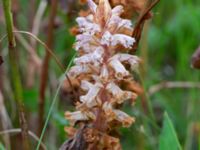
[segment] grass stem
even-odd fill
[[[8,37],[8,43],[9,57],[10,69],[10,73],[11,75],[15,99],[18,106],[19,114],[19,119],[22,131],[23,145],[24,150],[29,150],[28,131],[28,127],[27,122],[25,118],[24,108],[23,101],[23,91],[21,82],[19,69],[18,62],[16,47],[15,38],[13,32],[13,20],[11,10],[11,1],[9,0],[3,0],[3,3],[4,13],[6,25]]]

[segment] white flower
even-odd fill
[[[104,52],[104,49],[102,47],[98,47],[94,52],[87,54],[84,55],[78,58],[74,59],[75,64],[79,65],[82,64],[90,63],[94,63],[95,66],[97,66],[100,62],[101,64],[103,59],[102,56]]]
[[[130,47],[134,44],[135,40],[135,39],[129,36],[122,34],[114,34],[112,38],[112,43],[111,41],[112,44],[110,45],[114,46],[118,44],[120,44],[124,46],[126,48],[132,48]]]
[[[78,52],[81,48],[81,50],[85,50],[83,51],[87,53],[93,52],[98,46],[99,48],[99,44],[97,43],[99,43],[98,39],[91,35],[87,33],[83,33],[85,34],[80,34],[76,36],[76,41],[77,41],[75,45],[75,48]]]
[[[94,0],[88,0],[88,5],[90,9],[93,13],[96,13],[97,7],[97,5],[92,1]]]
[[[106,87],[106,89],[111,93],[113,94],[111,95],[121,95],[119,96],[123,95],[123,91],[113,82],[109,83]]]
[[[112,35],[110,32],[106,31],[103,35],[101,40],[101,44],[109,46],[115,46],[119,44],[123,45],[126,48],[131,48],[132,44],[133,45],[135,41],[135,39],[129,36],[122,34],[116,34]]]
[[[69,120],[71,123],[72,124],[73,124],[77,121],[85,121],[89,119],[89,117],[87,115],[80,111],[72,112],[67,112],[69,111],[65,112],[65,118]]]
[[[117,54],[110,58],[110,60],[111,60],[115,59],[120,61],[121,62],[126,62],[130,64],[131,66],[131,68],[132,70],[137,69],[140,59],[136,56],[128,54],[124,54],[120,53],[121,54]]]
[[[102,86],[101,84],[97,83],[92,86],[90,86],[90,89],[89,89],[87,94],[83,96],[80,97],[80,101],[86,104],[86,106],[88,106],[90,108],[96,106],[98,103],[97,96]]]
[[[129,127],[135,120],[135,119],[131,117],[122,111],[121,111],[117,109],[113,109],[112,105],[110,104],[112,103],[105,102],[103,106],[103,109],[107,117],[107,121],[111,121],[116,120],[120,122],[121,122],[124,127]]]
[[[112,16],[108,23],[108,28],[112,28],[113,26],[117,26],[116,27],[114,31],[116,31],[123,27],[129,29],[133,30],[132,29],[131,25],[132,27],[132,25],[131,21],[126,19],[121,19],[121,18],[117,16],[113,16],[113,18]]]
[[[112,34],[111,36],[110,32],[106,31],[103,35],[101,39],[101,44],[109,46],[111,44],[112,38]]]
[[[123,11],[123,6],[119,5],[112,9],[112,14],[110,19],[108,23],[108,28],[110,28],[114,25],[118,26],[116,27],[118,28],[114,30],[117,30],[122,27],[129,28],[127,29],[132,29],[131,25],[132,27],[132,25],[131,21],[127,19],[124,19],[120,18],[120,15],[123,13],[124,9]]]
[[[81,88],[86,91],[87,91],[93,87],[93,84],[85,80],[81,81]]]
[[[119,79],[120,79],[125,76],[128,76],[129,74],[129,73],[122,64],[119,60],[115,59],[111,59],[109,62],[109,65],[114,69],[115,73],[115,77]]]
[[[84,65],[80,66],[74,66],[69,70],[68,75],[72,77],[75,77],[81,74],[86,73],[90,73],[91,71],[91,70],[88,66]]]
[[[122,125],[125,127],[129,127],[134,121],[135,123],[135,119],[131,117],[124,112],[116,109],[113,110],[113,111],[116,115],[116,120],[117,120],[122,123]]]
[[[75,49],[78,50],[81,48],[87,49],[90,45],[89,41],[90,43],[93,39],[91,35],[87,34],[80,34],[76,36],[76,39],[77,41],[75,45]]]
[[[112,9],[112,16],[110,17],[115,16],[120,16],[123,12],[124,10],[122,5],[119,5],[115,7]]]
[[[90,14],[87,16],[86,15],[86,19],[92,22],[94,21],[94,15]]]
[[[94,23],[93,24],[90,20],[91,18],[90,16],[88,17],[78,17],[76,20],[80,28],[81,33],[82,32],[85,32],[89,34],[93,35],[98,32],[100,32],[100,26],[98,24]]]
[[[118,25],[118,28],[124,27],[132,30],[132,26],[131,28],[132,25],[132,22],[130,20],[126,19],[121,19],[121,20]]]
[[[113,102],[120,104],[124,102],[124,100],[132,99],[136,99],[137,95],[135,93],[128,91],[124,91],[120,89],[118,85],[117,85],[113,82],[112,82],[108,84],[106,88],[114,97],[113,100]]]

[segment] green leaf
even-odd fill
[[[179,142],[174,128],[172,122],[169,117],[166,111],[164,114],[164,121],[162,131],[160,136],[159,145],[159,150],[182,150],[182,149]]]

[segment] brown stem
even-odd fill
[[[134,37],[136,41],[131,51],[130,50],[130,54],[131,52],[135,52],[138,47],[138,46],[141,36],[143,30],[144,24],[147,19],[149,19],[149,16],[150,12],[156,4],[159,4],[157,3],[161,0],[154,0],[143,12],[138,19],[134,28],[132,35],[132,37]]]
[[[105,116],[105,115],[101,108],[97,110],[97,115],[96,119],[97,118],[94,123],[93,125],[95,129],[96,129],[101,132],[106,132],[107,128],[107,127],[104,116]],[[102,103],[106,103],[104,102],[108,101],[107,91],[104,89],[106,88],[102,89],[99,95],[102,102]]]
[[[41,84],[40,82],[39,97],[39,102],[38,123],[39,123],[38,130],[38,135],[40,135],[43,127],[44,122],[43,117],[44,117],[44,113],[45,95],[46,88],[48,76],[48,69],[50,57],[51,56],[49,52],[46,50],[45,58],[44,58],[42,66],[41,74],[40,78]],[[57,9],[58,0],[51,0],[50,14],[49,19],[48,27],[47,32],[47,42],[46,44],[51,50],[53,46],[54,36],[54,32],[53,34],[54,28],[54,23],[56,15]]]

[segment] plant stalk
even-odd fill
[[[11,10],[11,1],[9,0],[3,0],[4,15],[5,17],[6,26],[8,38],[8,48],[9,56],[10,70],[12,81],[15,99],[18,106],[19,114],[19,118],[20,124],[22,131],[22,135],[23,149],[25,150],[29,150],[28,131],[28,127],[27,122],[25,118],[24,108],[23,101],[23,91],[20,76],[19,68],[18,64],[16,47],[15,38],[13,32],[13,20]]]
[[[38,135],[40,135],[42,131],[44,123],[44,114],[45,98],[45,94],[48,78],[48,70],[50,57],[51,55],[47,49],[46,52],[46,53],[43,61],[41,73],[40,77],[40,81],[39,98],[39,103],[38,122],[39,126],[38,127]],[[51,0],[50,13],[48,25],[47,34],[47,40],[46,45],[51,49],[53,48],[54,34],[54,25],[57,9],[58,0]]]

